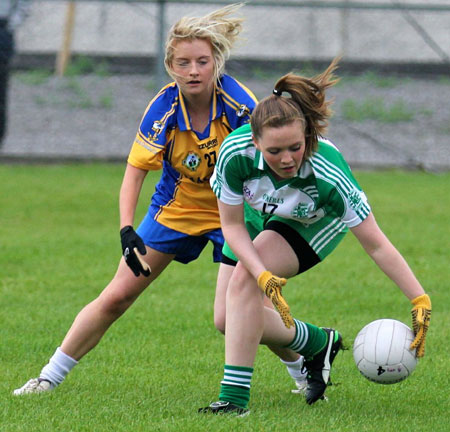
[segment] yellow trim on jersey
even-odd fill
[[[239,109],[241,105],[241,104],[232,97],[229,93],[225,92],[223,88],[219,87],[218,89],[219,93],[223,95],[224,97],[224,102],[228,105],[234,109]],[[253,94],[248,89],[249,95],[250,96],[254,99],[255,103],[257,103],[257,101]],[[246,88],[239,83],[241,87],[242,87]]]
[[[186,130],[191,130],[194,128],[192,128],[188,112],[184,98],[180,90],[179,92],[179,96],[178,96],[184,120],[186,126]],[[216,91],[213,92],[212,100],[211,119],[213,120],[216,118],[217,114],[217,100]],[[237,108],[236,107],[229,105],[233,108]],[[215,90],[217,88],[216,84],[215,86]],[[223,94],[225,94],[226,95],[227,94],[223,92]]]
[[[179,96],[178,96],[184,120],[187,130],[192,130],[188,113],[184,100],[184,98],[182,95],[181,91],[178,92]]]
[[[164,86],[154,97],[149,103],[146,108],[141,119],[141,123],[145,116],[146,116],[148,111],[154,102],[170,87],[175,87],[176,85],[175,81]]]
[[[176,196],[180,186],[181,180],[181,178],[180,178],[176,181],[175,185],[175,189],[174,190],[172,199],[167,202],[164,206],[160,206],[160,207],[157,213],[155,214],[154,219],[157,220],[158,220],[158,218],[164,210],[176,201]]]
[[[217,205],[217,200],[210,187],[209,180],[212,174],[219,150],[221,144],[229,132],[221,118],[217,118],[210,123],[210,135],[200,140],[193,130],[180,131],[176,129],[173,134],[170,146],[170,154],[166,153],[165,158],[171,166],[175,166],[179,176],[173,185],[172,195],[166,204],[162,205],[154,219],[163,225],[184,233],[192,235],[200,235],[220,227],[220,220]]]
[[[258,101],[256,97],[251,90],[239,81],[236,80],[236,83],[252,98],[256,105],[258,102]]]
[[[217,115],[217,100],[216,91],[213,91],[212,111],[211,115],[211,119],[215,119]],[[216,84],[215,87],[216,89]]]
[[[153,196],[153,205],[159,205],[154,219],[165,226],[190,235],[200,235],[220,227],[220,220],[217,205],[217,200],[209,184],[220,147],[225,138],[230,132],[248,121],[256,100],[252,93],[231,77],[224,75],[216,85],[212,94],[209,117],[209,127],[200,133],[194,131],[187,108],[188,100],[183,96],[175,83],[168,84],[153,98],[146,110],[128,158],[128,162],[135,167],[147,170],[165,169]]]
[[[143,146],[151,150],[151,147],[154,147],[160,150],[164,149],[165,145],[162,145],[157,143],[153,141],[149,141],[139,130],[138,135],[142,140],[143,140],[146,145]]]

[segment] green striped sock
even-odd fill
[[[221,389],[219,397],[219,401],[228,401],[242,408],[247,408],[250,397],[250,385],[253,372],[253,368],[240,366],[236,366],[224,365],[224,378],[221,383]]]
[[[327,333],[322,329],[311,324],[294,319],[296,330],[295,336],[292,342],[287,347],[309,359],[322,350],[325,346],[327,342]]]

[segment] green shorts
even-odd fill
[[[304,262],[306,257],[306,262],[313,261],[315,255],[319,263],[334,250],[348,231],[348,227],[337,217],[325,216],[314,223],[307,225],[291,219],[286,219],[275,215],[263,214],[244,203],[244,212],[246,227],[252,240],[261,232],[266,229],[272,229],[282,234],[291,245],[299,258],[300,263]],[[238,260],[226,242],[225,243],[221,253],[230,260],[237,262]],[[307,270],[304,269],[298,272]]]

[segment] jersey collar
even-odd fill
[[[313,170],[310,162],[307,158],[301,165],[300,169],[298,173],[298,177],[303,179],[308,177],[313,174]]]
[[[255,147],[255,154],[254,163],[254,167],[258,169],[263,171],[269,168],[264,160],[262,153],[257,149]]]
[[[181,131],[188,131],[192,130],[191,120],[188,112],[184,98],[180,90],[178,88],[178,96],[180,109],[178,111],[177,116],[177,120],[178,126]],[[222,115],[222,109],[221,105],[217,101],[217,85],[215,85],[212,98],[212,103],[210,107],[210,117],[209,119],[210,123],[214,120]]]
[[[270,172],[270,168],[265,161],[263,156],[261,152],[257,149],[255,149],[254,167],[258,169],[258,170]],[[300,178],[306,178],[312,174],[313,174],[313,170],[309,160],[305,160],[302,164],[296,176]]]

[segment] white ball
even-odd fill
[[[353,349],[353,357],[358,369],[363,376],[374,382],[384,384],[391,384],[399,382],[407,378],[414,370],[417,364],[417,360],[415,350],[410,351],[409,347],[414,338],[413,331],[406,325],[399,321],[391,319],[379,319],[368,324],[359,332],[354,342]]]

